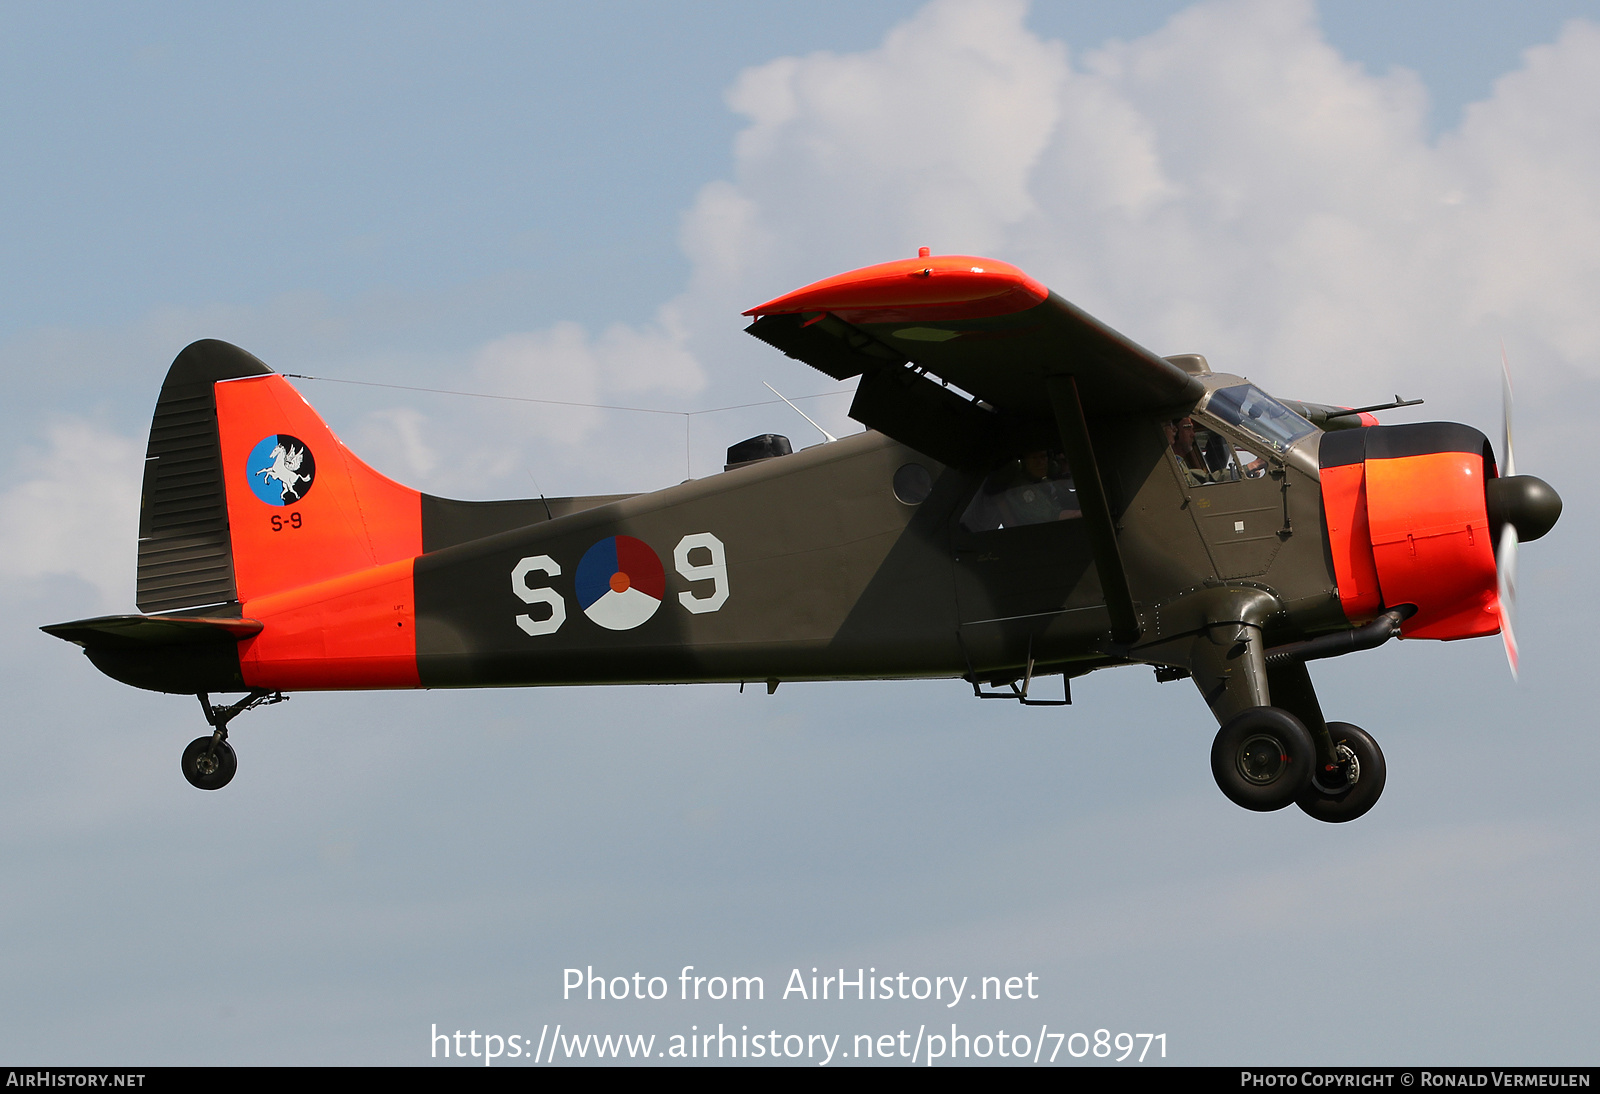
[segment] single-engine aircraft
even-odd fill
[[[1002,261],[922,254],[825,279],[750,309],[748,333],[837,380],[858,379],[850,413],[867,431],[795,452],[784,437],[768,434],[731,447],[725,472],[648,493],[464,503],[399,486],[350,453],[288,381],[247,352],[217,340],[196,341],[176,357],[159,394],[148,446],[138,544],[137,614],[87,619],[42,628],[82,647],[97,669],[133,687],[197,696],[211,730],[182,752],[182,773],[201,790],[224,787],[237,770],[228,727],[239,714],[298,690],[713,682],[959,677],[979,695],[1044,706],[1071,703],[1071,679],[1113,665],[1153,665],[1158,682],[1191,677],[1220,725],[1210,757],[1217,786],[1237,805],[1263,812],[1295,804],[1320,821],[1345,822],[1369,811],[1385,785],[1383,753],[1362,728],[1324,718],[1306,663],[1407,638],[1449,640],[1502,633],[1516,670],[1510,620],[1516,546],[1551,529],[1562,506],[1553,488],[1511,469],[1509,399],[1503,467],[1482,432],[1454,422],[1380,426],[1371,411],[1275,399],[1243,377],[1213,371],[1201,355],[1156,356]],[[1041,678],[1061,677],[1060,698],[1040,698]]]

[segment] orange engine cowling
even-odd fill
[[[1457,639],[1495,634],[1501,629],[1494,541],[1485,484],[1497,474],[1489,441],[1480,431],[1457,423],[1424,423],[1343,430],[1326,434],[1321,441],[1320,464],[1327,533],[1343,610],[1352,623],[1365,623],[1386,608],[1412,603],[1418,610],[1402,625],[1405,638]]]

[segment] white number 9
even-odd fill
[[[728,579],[724,546],[720,540],[709,532],[684,535],[673,551],[675,567],[678,573],[690,581],[714,581],[712,591],[706,596],[697,596],[688,591],[679,592],[679,600],[685,609],[696,614],[716,612],[724,605],[729,596]],[[690,561],[691,551],[704,550],[710,554],[710,562],[694,564]]]

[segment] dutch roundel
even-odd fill
[[[652,617],[660,606],[665,593],[665,574],[660,560],[650,547],[636,538],[619,535],[598,542],[587,551],[579,562],[575,576],[575,593],[580,606],[589,619],[607,630],[626,630],[636,628]]]

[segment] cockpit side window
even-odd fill
[[[1075,486],[1065,459],[1058,450],[1041,449],[1004,463],[986,478],[959,520],[966,531],[979,532],[1078,518],[1081,514]]]
[[[1180,474],[1189,486],[1202,486],[1259,477],[1266,473],[1266,461],[1253,451],[1234,447],[1223,434],[1188,416],[1164,421],[1162,425],[1169,447],[1169,453],[1175,462]]]

